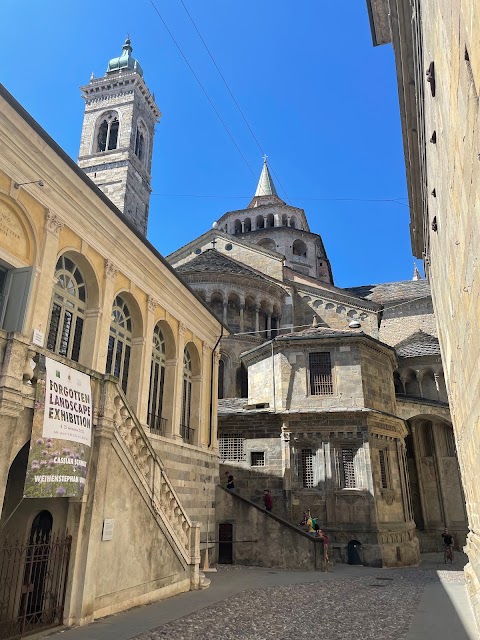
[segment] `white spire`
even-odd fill
[[[417,267],[416,263],[414,263],[414,271],[412,279],[414,281],[422,280],[422,277]]]
[[[262,170],[260,177],[254,197],[261,196],[278,196],[278,195],[268,168],[267,162],[267,158],[266,154],[263,158],[264,162]]]

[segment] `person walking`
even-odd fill
[[[271,512],[272,512],[273,506],[273,500],[271,495],[269,489],[265,489],[263,498],[265,506],[266,511]]]

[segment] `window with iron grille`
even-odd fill
[[[381,475],[381,484],[382,488],[389,488],[388,460],[388,454],[386,450],[379,450],[380,471]]]
[[[265,466],[265,452],[261,451],[263,452],[251,452],[251,466]]]
[[[302,449],[301,453],[302,471],[302,480],[304,488],[314,488],[313,465],[313,456],[312,449]]]
[[[310,388],[311,395],[333,395],[333,383],[332,376],[331,357],[329,352],[314,352],[309,354]]]
[[[219,438],[219,448],[220,458],[222,461],[243,462],[245,458],[244,449],[244,437],[240,434],[230,434],[232,435],[224,436]]]
[[[342,464],[343,468],[344,488],[356,488],[354,462],[354,453],[353,449],[342,449]]]

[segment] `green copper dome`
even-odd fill
[[[122,70],[129,70],[137,72],[141,76],[143,76],[143,71],[137,60],[131,56],[132,50],[130,38],[127,38],[122,48],[122,54],[118,57],[114,58],[109,61],[106,73],[108,74]]]

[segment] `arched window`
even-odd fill
[[[106,373],[113,375],[119,379],[124,393],[127,389],[132,339],[132,322],[130,313],[127,305],[121,296],[117,296],[114,301],[113,305],[107,354]]]
[[[151,362],[150,385],[148,405],[148,414],[147,421],[151,432],[161,435],[165,435],[165,420],[162,416],[162,411],[163,397],[165,378],[166,350],[166,345],[164,335],[158,325],[154,328]]]
[[[258,243],[258,245],[265,249],[272,251],[276,251],[276,245],[275,241],[271,239],[266,238],[261,240]]]
[[[145,128],[140,121],[137,125],[134,151],[138,158],[143,162],[145,158],[146,152],[146,137],[147,139]]]
[[[296,221],[295,217],[292,217],[290,220],[290,227],[292,228],[296,228]]]
[[[250,218],[246,218],[244,221],[244,231],[246,232],[250,232],[251,230],[251,220]]]
[[[274,226],[274,215],[272,214],[268,214],[266,220],[266,228],[273,228]]]
[[[107,150],[112,150],[117,148],[118,140],[119,122],[117,114],[114,112],[109,112],[103,116],[100,124],[98,128],[97,139],[97,145],[96,152],[103,152]]]
[[[223,400],[224,396],[224,382],[225,368],[225,364],[224,360],[221,359],[219,362],[218,373],[218,398]]]
[[[302,240],[296,240],[294,241],[293,246],[293,255],[298,256],[305,257],[306,259],[307,255],[307,248],[305,244]]]
[[[242,233],[242,225],[240,220],[235,220],[234,225],[234,234],[238,234]]]
[[[78,363],[79,358],[86,306],[86,289],[84,279],[80,271],[74,262],[63,254],[57,262],[55,274],[56,282],[53,292],[52,306],[47,341],[47,349]]]
[[[185,348],[183,362],[183,378],[182,401],[181,428],[181,437],[187,442],[193,442],[193,431],[190,426],[191,408],[192,384],[192,360],[187,348],[186,350]]]
[[[238,372],[239,383],[240,391],[240,398],[248,398],[248,372],[244,364],[242,362]]]
[[[263,229],[265,225],[265,221],[263,216],[259,215],[256,219],[256,229]]]

